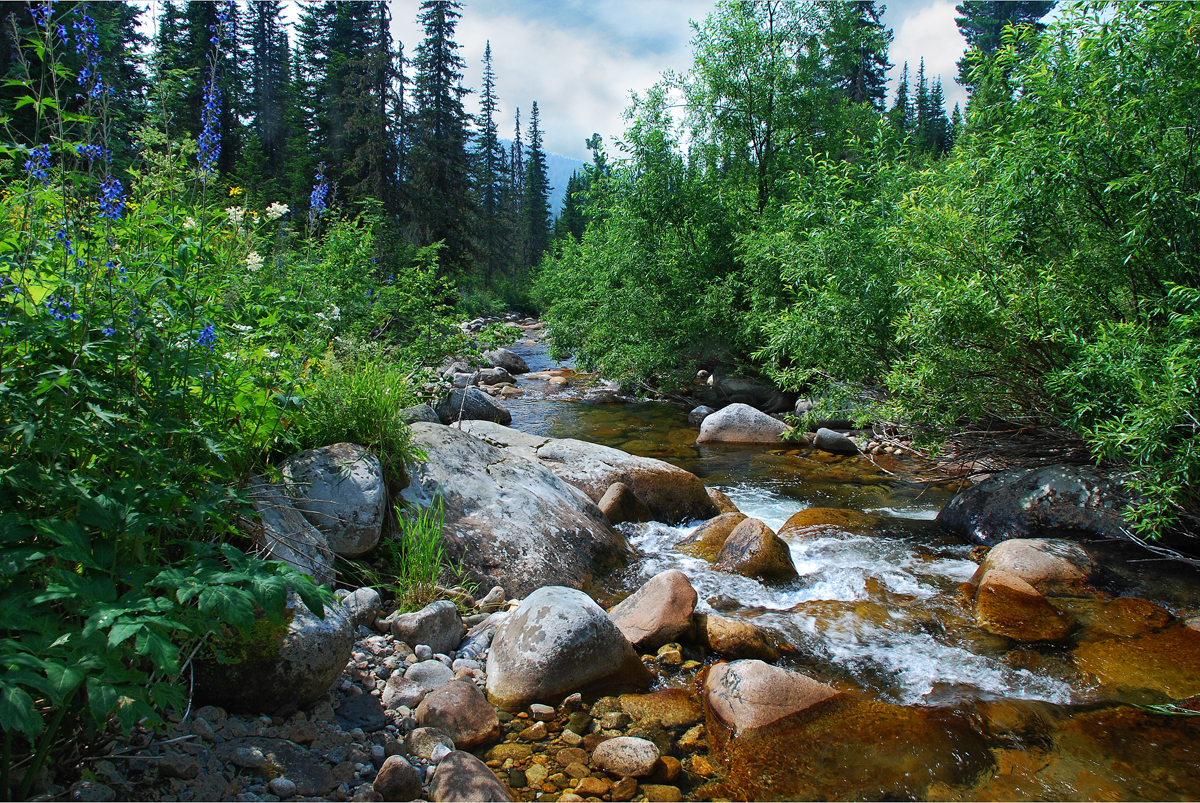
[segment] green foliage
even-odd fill
[[[380,547],[397,584],[399,607],[403,610],[417,610],[440,596],[435,589],[447,561],[443,544],[444,502],[438,495],[429,507],[412,509],[407,513],[397,508],[399,523],[396,534]]]

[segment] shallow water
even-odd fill
[[[971,771],[900,786],[882,796],[977,799],[1183,799],[1200,797],[1200,718],[1167,717],[1126,705],[1171,702],[1162,691],[1102,682],[1077,667],[1071,648],[1110,635],[1082,615],[1083,626],[1067,644],[1027,646],[979,630],[957,587],[976,570],[968,543],[942,533],[932,519],[956,491],[952,483],[933,485],[921,479],[928,469],[911,458],[879,458],[877,466],[862,458],[833,457],[804,448],[698,447],[684,409],[660,402],[592,403],[596,391],[587,378],[569,374],[567,386],[554,388],[539,380],[520,379],[525,395],[506,401],[518,430],[554,437],[574,437],[669,461],[726,493],[743,512],[778,530],[792,514],[809,507],[844,508],[878,515],[870,529],[828,527],[819,534],[788,542],[800,579],[780,586],[714,570],[707,562],[674,549],[700,522],[673,527],[658,523],[621,526],[640,556],[605,592],[616,599],[668,567],[683,570],[697,590],[700,610],[749,620],[773,634],[784,649],[782,663],[865,700],[944,714],[979,738],[956,759]],[[1130,561],[1146,557],[1121,545],[1088,545],[1105,553],[1116,569],[1106,576],[1105,595],[1143,596],[1181,617],[1200,611],[1200,577],[1188,568]],[[535,371],[555,367],[538,345],[516,347]],[[1138,741],[1144,762],[1130,764],[1128,743],[1137,733],[1166,749],[1151,751]],[[822,786],[804,795],[870,797],[877,793]],[[926,744],[928,762],[939,763],[938,739]],[[797,772],[783,751],[778,758],[778,773]],[[762,795],[799,795],[767,785]],[[869,745],[852,759],[871,762]]]

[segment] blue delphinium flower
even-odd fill
[[[70,300],[57,296],[51,296],[44,302],[47,309],[56,320],[63,321],[78,321],[80,317],[79,313],[71,309],[72,305]]]
[[[85,66],[80,69],[77,75],[77,80],[80,86],[86,87],[90,98],[98,98],[105,89],[99,70],[101,60],[99,51],[100,41],[96,29],[96,22],[88,13],[91,5],[83,5],[81,18],[73,23],[75,46],[75,53],[85,55]]]
[[[76,153],[82,158],[89,161],[95,161],[102,160],[107,162],[111,162],[111,153],[101,146],[94,144],[80,144],[75,147]]]
[[[50,148],[47,143],[34,148],[30,152],[30,158],[25,161],[24,166],[27,173],[32,177],[40,181],[45,185],[49,185]]]
[[[99,217],[115,220],[120,218],[123,212],[125,204],[121,182],[115,177],[110,175],[101,182],[100,193],[97,203],[99,207]]]
[[[106,327],[102,330],[102,334],[106,337],[111,337],[115,333],[115,329],[111,327]]]
[[[215,349],[216,337],[215,328],[212,324],[208,324],[202,329],[197,338],[196,343],[201,346],[207,347],[210,353]]]
[[[329,186],[328,181],[324,173],[325,167],[325,163],[321,162],[314,177],[315,183],[310,198],[310,208],[315,211],[318,215],[327,209],[327,198]]]
[[[198,143],[199,148],[198,157],[200,169],[207,175],[214,170],[220,154],[220,91],[216,83],[217,78],[215,68],[211,68],[209,72],[204,94],[204,104],[202,110],[202,127]]]
[[[40,5],[31,5],[30,12],[39,26],[45,28],[48,24],[52,14],[52,5],[49,1]]]

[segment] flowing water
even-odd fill
[[[800,579],[780,586],[717,571],[705,561],[674,549],[700,522],[674,527],[659,523],[620,526],[640,556],[601,596],[616,600],[665,568],[686,573],[699,594],[698,610],[745,619],[774,634],[783,649],[781,663],[843,690],[854,698],[921,716],[921,723],[954,722],[931,731],[905,726],[913,739],[904,749],[931,767],[943,764],[945,733],[961,731],[950,769],[925,773],[899,772],[898,779],[858,786],[751,786],[748,796],[905,797],[936,799],[1193,799],[1200,797],[1200,717],[1170,716],[1144,706],[1173,703],[1190,683],[1200,693],[1200,677],[1186,677],[1200,661],[1200,635],[1175,623],[1169,630],[1179,660],[1155,653],[1138,665],[1146,650],[1135,644],[1128,678],[1097,677],[1080,669],[1072,650],[1121,631],[1105,602],[1120,595],[1147,598],[1182,619],[1200,612],[1200,575],[1174,564],[1136,562],[1144,556],[1117,544],[1088,545],[1110,569],[1099,598],[1063,602],[1083,625],[1068,644],[1026,646],[979,630],[958,586],[976,571],[968,543],[942,533],[932,519],[956,492],[952,483],[932,484],[921,478],[927,469],[911,458],[880,457],[877,466],[862,458],[835,457],[805,448],[698,447],[684,409],[658,402],[598,403],[595,385],[571,373],[564,387],[521,378],[524,395],[507,401],[515,429],[551,437],[573,437],[672,462],[726,493],[742,512],[778,530],[792,514],[809,507],[849,509],[871,515],[854,524],[829,527],[788,544]],[[887,762],[872,751],[881,737],[869,730],[842,734],[850,748],[836,759],[852,777],[855,763]],[[767,771],[796,774],[795,745],[781,744]],[[540,345],[526,343],[514,347],[536,371],[554,367]],[[1148,684],[1137,679],[1146,672],[1158,679]]]

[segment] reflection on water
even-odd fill
[[[1185,722],[1118,704],[1168,702],[1162,694],[1100,683],[1077,668],[1072,649],[1113,633],[1086,616],[1068,644],[1024,646],[976,628],[971,609],[957,588],[977,569],[969,557],[970,545],[941,533],[932,520],[956,490],[951,483],[935,487],[920,480],[922,468],[906,458],[882,458],[878,467],[863,459],[834,457],[803,448],[698,447],[684,409],[656,402],[590,403],[587,380],[573,375],[562,388],[522,378],[523,396],[507,401],[516,429],[552,437],[574,437],[669,461],[694,473],[729,496],[741,511],[778,530],[792,514],[809,507],[843,508],[876,514],[869,532],[829,527],[788,541],[799,579],[785,585],[767,585],[753,579],[716,571],[705,561],[674,549],[699,523],[671,527],[657,522],[620,526],[642,557],[613,581],[612,595],[626,594],[668,567],[683,570],[697,590],[700,610],[748,619],[776,636],[784,649],[784,663],[860,698],[937,714],[969,725],[982,746],[959,758],[975,768],[952,782],[905,789],[904,796],[952,799],[1194,798],[1200,795],[1200,717]],[[1128,545],[1088,545],[1113,567],[1104,580],[1107,594],[1145,597],[1179,615],[1200,609],[1200,576],[1188,568],[1132,563]],[[517,347],[534,370],[553,367],[540,348]],[[1131,745],[1137,733],[1162,741],[1158,751]],[[780,773],[790,771],[788,756],[772,758]],[[849,761],[872,762],[869,746]],[[945,733],[912,750],[935,749]],[[1143,756],[1143,766],[1125,760],[1130,751]],[[810,794],[838,795],[836,785]],[[926,760],[936,764],[946,757],[930,753]]]

